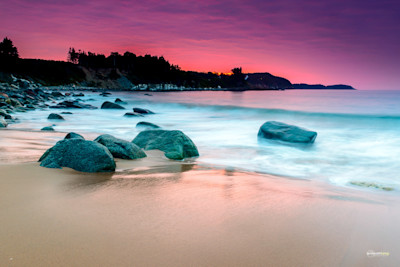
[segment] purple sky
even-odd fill
[[[128,50],[138,55],[149,54],[161,56],[185,70],[229,72],[231,68],[241,66],[244,72],[267,72],[288,78],[293,83],[299,82],[331,84],[343,83],[350,84],[359,89],[400,89],[400,2],[389,0],[374,1],[366,0],[283,0],[275,1],[261,0],[231,1],[153,0],[130,1],[126,0],[97,0],[93,1],[73,0],[0,0],[0,38],[8,36],[18,48],[21,57],[66,60],[69,46],[106,55],[114,51],[122,53]]]

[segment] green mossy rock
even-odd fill
[[[115,163],[112,155],[106,147],[96,142],[74,138],[76,139],[67,139],[57,142],[56,145],[46,151],[39,160],[41,162],[40,166],[50,168],[57,168],[68,167],[81,172],[106,172],[115,171],[116,164]]]
[[[293,125],[286,124],[281,122],[273,121],[268,121],[261,126],[258,133],[258,138],[272,139],[279,140],[292,143],[312,143],[315,141],[317,134],[316,132],[307,130]]]
[[[200,156],[196,146],[191,139],[182,132],[178,130],[148,130],[140,132],[132,142],[145,150],[157,149],[165,152],[165,156],[170,159],[179,160],[186,158]]]
[[[128,159],[135,159],[147,157],[144,151],[139,147],[135,144],[121,139],[119,139],[111,135],[106,134],[98,136],[94,141],[99,143],[107,147],[108,149],[115,158]]]

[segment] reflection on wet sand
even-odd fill
[[[396,196],[388,194],[373,194],[329,186],[312,181],[279,178],[272,176],[199,166],[193,163],[169,161],[159,152],[153,150],[148,158],[135,161],[118,161],[116,173],[87,174],[68,169],[50,169],[39,167],[38,163],[0,166],[0,239],[8,242],[0,242],[0,266],[10,266],[10,257],[14,266],[340,266],[393,266],[400,261],[399,246],[400,233],[397,226],[400,221],[400,210]],[[369,250],[389,252],[391,256],[370,258],[365,255]]]

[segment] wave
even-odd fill
[[[291,115],[309,116],[318,117],[328,117],[350,119],[373,119],[396,120],[400,120],[400,115],[382,114],[367,114],[345,113],[335,113],[323,112],[301,111],[297,110],[265,108],[250,107],[227,105],[211,105],[203,104],[181,103],[169,103],[189,108],[201,108],[210,109],[214,111],[238,112],[242,112],[244,111],[252,113],[262,114]]]

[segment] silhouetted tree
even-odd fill
[[[11,40],[6,37],[5,37],[1,43],[0,41],[0,56],[2,57],[19,58],[18,50],[17,49],[13,44]]]
[[[234,68],[231,70],[233,74],[232,77],[234,84],[234,86],[238,86],[241,87],[245,85],[245,76],[242,72],[242,68],[240,67],[236,68]]]
[[[5,37],[1,43],[0,41],[0,65],[6,67],[10,65],[15,65],[16,62],[19,57],[18,51],[16,47],[13,44],[11,40],[6,37]]]
[[[76,52],[74,48],[70,47],[69,49],[68,56],[68,61],[72,63],[77,64],[79,59],[79,53]]]

